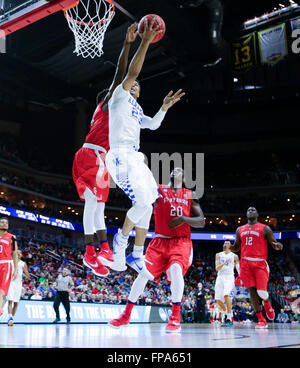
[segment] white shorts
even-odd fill
[[[230,276],[226,276],[222,275],[223,276],[217,276],[216,282],[215,285],[215,299],[218,300],[224,301],[224,296],[227,295],[232,296],[232,292],[234,288],[235,284],[234,283],[235,279],[234,276],[228,275]]]
[[[139,205],[152,205],[158,197],[158,186],[149,168],[144,162],[144,157],[143,153],[132,150],[124,149],[114,150],[109,151],[106,156],[106,161],[105,159],[106,166],[113,180],[124,192],[132,201],[134,205],[136,203]]]
[[[19,302],[20,298],[21,298],[22,288],[22,283],[18,282],[11,281],[8,293],[7,298],[8,301]]]

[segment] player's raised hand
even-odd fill
[[[140,34],[141,38],[145,41],[151,43],[156,36],[158,34],[164,31],[161,29],[159,24],[154,25],[155,19],[154,17],[149,24],[147,19],[144,20],[144,30],[142,34]]]
[[[162,110],[165,111],[166,111],[182,98],[185,94],[185,92],[182,92],[182,89],[179,89],[174,95],[172,89],[163,100]]]
[[[127,43],[131,43],[135,41],[138,34],[138,24],[139,23],[135,22],[128,27],[126,37],[126,41]]]

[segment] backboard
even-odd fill
[[[62,11],[76,4],[76,0],[7,0],[0,0],[0,37],[4,37],[39,20],[59,11]]]

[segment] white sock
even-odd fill
[[[128,300],[133,303],[136,303],[138,299],[143,292],[148,281],[148,279],[140,274],[139,275],[136,279],[132,285],[130,293],[128,297]]]
[[[179,264],[173,263],[168,270],[171,278],[171,283],[170,287],[171,293],[171,298],[173,303],[177,303],[181,302],[184,290],[184,278],[183,278],[181,266]]]
[[[129,236],[124,236],[121,231],[118,235],[118,241],[119,241],[121,246],[126,245],[127,247],[127,244]]]
[[[144,246],[140,246],[134,245],[133,250],[133,254],[132,252],[133,257],[137,258],[141,258],[143,256]]]

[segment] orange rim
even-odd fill
[[[102,20],[98,22],[94,23],[93,22],[87,23],[76,20],[69,16],[67,13],[68,10],[75,7],[79,5],[80,1],[81,0],[77,0],[75,4],[70,6],[70,7],[64,9],[64,14],[67,19],[80,25],[94,26],[95,25],[104,23],[104,21]],[[115,8],[114,4],[112,0],[104,0],[113,6],[112,7],[112,14],[106,21],[106,22],[112,18],[115,12]]]

